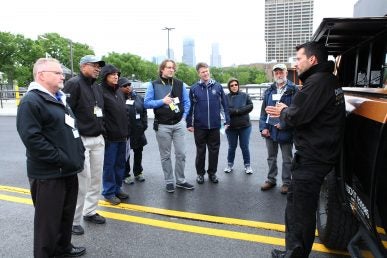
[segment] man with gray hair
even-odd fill
[[[73,113],[67,104],[65,94],[61,91],[63,87],[64,75],[59,61],[51,58],[41,58],[36,61],[33,70],[34,81],[29,86],[27,92],[21,101],[17,113],[17,130],[26,148],[27,164],[27,171],[32,199],[35,208],[34,225],[34,257],[74,257],[83,255],[87,250],[83,247],[74,247],[71,243],[71,229],[75,210],[78,187],[78,181],[77,174],[82,171],[84,163],[84,148],[78,132],[77,122]]]
[[[282,194],[287,194],[289,185],[291,180],[291,173],[290,171],[292,158],[293,136],[293,129],[286,128],[284,123],[280,123],[278,118],[274,119],[264,111],[267,106],[275,106],[275,104],[280,102],[285,103],[289,106],[297,89],[293,82],[287,79],[287,69],[285,64],[275,64],[272,69],[275,82],[264,92],[264,96],[262,104],[261,113],[259,123],[261,135],[265,138],[268,156],[267,160],[269,168],[267,179],[261,187],[261,191],[265,191],[271,189],[276,186],[276,177],[278,173],[277,161],[278,147],[281,147],[282,159],[282,185],[280,190]]]
[[[72,233],[76,235],[80,235],[84,234],[84,230],[80,223],[82,215],[84,220],[97,224],[104,224],[106,220],[96,212],[100,194],[104,157],[105,142],[103,135],[105,132],[103,121],[103,115],[104,103],[101,89],[95,82],[99,75],[101,68],[106,64],[100,58],[92,55],[86,55],[80,59],[80,72],[78,76],[72,78],[65,83],[64,92],[69,94],[68,102],[74,113],[79,125],[79,133],[85,148],[85,160],[84,169],[78,176],[79,184],[79,188],[76,211],[74,217]]]

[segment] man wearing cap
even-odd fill
[[[83,214],[83,220],[98,224],[105,224],[105,218],[98,214],[96,211],[100,193],[104,156],[105,143],[103,135],[105,132],[103,121],[103,115],[104,103],[101,89],[95,82],[99,75],[101,68],[106,64],[100,58],[92,55],[86,55],[80,59],[80,72],[78,76],[72,78],[65,83],[64,92],[68,94],[68,103],[72,109],[78,122],[78,127],[80,136],[85,147],[85,157],[84,170],[78,174],[79,188],[77,200],[77,204],[73,224],[72,233],[76,235],[82,235],[85,231],[81,225],[81,218]]]
[[[264,99],[263,99],[259,124],[261,135],[265,138],[268,155],[267,162],[268,162],[269,170],[267,179],[261,187],[261,191],[265,191],[271,189],[276,186],[276,177],[278,173],[277,161],[278,147],[280,145],[282,156],[282,179],[281,194],[287,194],[289,185],[291,180],[291,173],[290,171],[292,158],[293,136],[293,132],[291,128],[286,128],[286,124],[282,122],[280,123],[278,118],[272,118],[266,113],[265,108],[268,106],[274,106],[280,102],[284,103],[289,106],[291,104],[293,97],[297,90],[297,88],[294,83],[287,79],[287,69],[285,64],[275,64],[272,69],[275,82],[264,92]]]

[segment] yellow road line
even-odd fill
[[[281,224],[269,223],[248,220],[215,216],[196,213],[186,212],[157,208],[138,205],[132,204],[122,203],[117,206],[111,206],[108,202],[104,201],[99,201],[99,206],[133,211],[138,212],[143,212],[161,215],[195,220],[202,221],[224,224],[230,225],[243,226],[261,229],[267,230],[271,230],[281,232],[285,232],[285,226]],[[30,190],[21,188],[0,185],[0,190],[17,193],[24,194],[30,194]]]
[[[129,210],[137,212],[143,212],[174,217],[190,219],[195,220],[202,221],[225,224],[230,225],[243,226],[267,230],[271,230],[281,232],[285,232],[285,225],[272,223],[261,222],[241,219],[224,217],[208,215],[196,213],[184,212],[180,211],[157,208],[132,204],[121,203],[120,205],[116,206],[112,206],[107,202],[103,201],[99,201],[99,206],[120,209],[125,210]],[[23,194],[30,194],[29,189],[0,185],[0,190],[16,193]],[[386,234],[383,228],[377,226],[377,232],[380,234]],[[315,236],[318,237],[317,229]]]
[[[104,201],[99,201],[99,206],[133,211],[150,213],[155,214],[181,218],[210,222],[224,224],[232,225],[243,226],[268,230],[272,230],[281,232],[285,232],[285,226],[280,224],[269,223],[247,220],[232,218],[216,216],[187,212],[150,207],[137,205],[132,204],[122,203],[116,206],[111,206],[108,202]]]
[[[216,229],[198,226],[190,225],[147,218],[110,212],[98,210],[98,214],[99,213],[107,218],[146,225],[155,227],[187,232],[199,234],[219,237],[238,240],[260,243],[280,246],[284,246],[285,242],[283,238],[272,237],[254,234],[238,232],[229,230]],[[30,199],[0,194],[0,200],[10,201],[12,202],[26,204],[32,204],[32,201]],[[328,249],[323,245],[318,243],[314,243],[313,250],[320,252],[347,255],[346,252],[337,251]]]

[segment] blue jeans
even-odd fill
[[[242,152],[244,163],[245,167],[246,166],[250,165],[250,160],[249,141],[252,127],[250,126],[238,129],[227,129],[226,132],[229,146],[228,150],[228,154],[227,158],[228,164],[232,166],[234,164],[235,154],[238,142],[238,136],[239,138],[239,144]]]
[[[110,198],[114,196],[119,193],[122,185],[122,182],[125,170],[125,163],[126,143],[125,141],[121,142],[114,142],[106,141],[105,145],[105,149],[103,171],[103,188],[102,195],[107,198]]]

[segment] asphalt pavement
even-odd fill
[[[143,162],[145,182],[131,185],[124,185],[123,189],[130,194],[129,200],[119,206],[113,207],[104,202],[102,197],[97,211],[108,219],[105,225],[96,225],[84,222],[85,235],[73,237],[73,244],[87,247],[87,254],[83,257],[270,257],[270,251],[274,248],[284,249],[284,210],[287,196],[280,193],[280,180],[276,188],[266,192],[260,191],[260,186],[265,180],[267,171],[265,143],[259,134],[257,121],[253,121],[253,130],[250,141],[251,163],[254,172],[251,176],[244,173],[241,152],[238,147],[233,173],[227,174],[222,171],[226,165],[227,147],[226,135],[221,135],[221,143],[218,170],[219,184],[211,184],[206,176],[204,185],[199,185],[195,182],[196,176],[194,164],[196,151],[192,133],[186,132],[186,168],[185,173],[187,180],[195,185],[195,190],[184,190],[178,189],[172,194],[166,193],[155,134],[150,125],[146,133],[148,144],[144,149]],[[0,110],[0,257],[32,257],[33,225],[34,210],[31,203],[25,163],[25,149],[17,134],[15,124],[15,108],[8,114]],[[313,254],[309,257],[342,257],[325,248],[316,237]],[[154,121],[150,117],[149,125]]]

